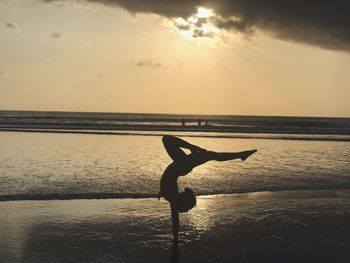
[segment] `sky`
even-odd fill
[[[342,0],[325,1],[229,0],[71,0],[56,1],[50,0],[0,0],[0,110],[35,110],[195,114],[310,116],[350,117],[350,15],[350,3]]]

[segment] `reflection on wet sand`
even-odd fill
[[[267,192],[269,191],[263,192],[256,192],[241,194],[234,195],[251,199],[295,199],[318,198],[334,198],[338,197],[345,198],[350,198],[350,189],[327,189],[325,190],[293,190],[283,191]]]
[[[179,261],[179,249],[178,242],[173,241],[172,247],[170,259],[170,263],[178,263]]]
[[[309,198],[287,198],[287,193],[276,193],[274,199],[263,194],[250,194],[211,196],[198,197],[198,204],[192,211],[181,216],[181,230],[178,244],[173,244],[167,203],[153,199],[78,200],[70,201],[34,201],[0,202],[0,262],[7,262],[221,262],[255,262],[259,261],[276,262],[346,262],[350,260],[349,252],[350,244],[348,223],[350,219],[350,199],[341,197],[349,191],[338,190],[317,196],[323,198],[315,198],[316,193],[288,193],[292,196],[309,196]]]

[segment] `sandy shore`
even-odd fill
[[[322,191],[303,191],[267,192],[229,195],[203,196],[198,197],[197,207],[190,212],[181,215],[181,233],[178,247],[172,245],[171,226],[168,203],[154,199],[74,200],[68,201],[18,201],[0,202],[0,262],[176,262],[350,262],[350,190],[324,190]]]

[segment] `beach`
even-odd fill
[[[185,128],[181,131],[158,131],[154,126],[158,119],[147,124],[150,130],[136,131],[141,125],[132,119],[134,130],[99,131],[99,118],[95,119],[94,128],[88,131],[55,129],[44,124],[49,120],[38,117],[48,130],[35,129],[31,132],[20,122],[21,131],[0,131],[0,262],[196,262],[349,262],[350,180],[350,150],[348,138],[349,134],[331,133],[335,129],[324,124],[326,134],[281,134],[259,133],[258,127],[252,134],[206,132],[204,127],[197,131]],[[162,144],[162,134],[176,135],[206,149],[222,152],[232,152],[250,149],[259,149],[256,153],[243,162],[239,160],[220,162],[211,161],[194,169],[189,175],[179,177],[179,191],[189,186],[197,196],[197,206],[188,212],[180,215],[180,235],[178,244],[173,244],[172,229],[169,205],[164,199],[157,200],[160,179],[164,170],[171,161]],[[282,131],[290,130],[289,123],[284,124],[284,120],[277,120],[276,129]],[[61,123],[79,122],[68,117],[60,118]],[[304,119],[287,119],[305,126]],[[234,130],[233,118],[224,121]],[[179,125],[177,116],[169,126]],[[23,122],[22,116],[10,118],[16,121]],[[262,118],[264,125],[274,118]],[[246,118],[237,120],[244,127]],[[298,132],[305,128],[299,127]]]
[[[18,201],[0,202],[0,262],[258,262],[349,262],[350,258],[349,248],[350,190],[324,190],[322,191],[299,191],[261,192],[241,194],[199,196],[197,206],[188,213],[180,215],[180,235],[178,247],[172,245],[170,212],[167,201],[152,198],[136,199],[84,200],[49,201]]]

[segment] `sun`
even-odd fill
[[[197,10],[197,14],[195,16],[198,18],[208,18],[214,16],[214,13],[212,9],[208,9],[203,7],[199,7]]]
[[[216,16],[215,12],[211,9],[203,7],[198,7],[196,13],[186,18],[179,17],[173,20],[176,29],[184,36],[189,39],[194,40],[198,42],[204,42],[206,43],[216,41],[220,36],[220,29],[215,26],[215,16]]]

